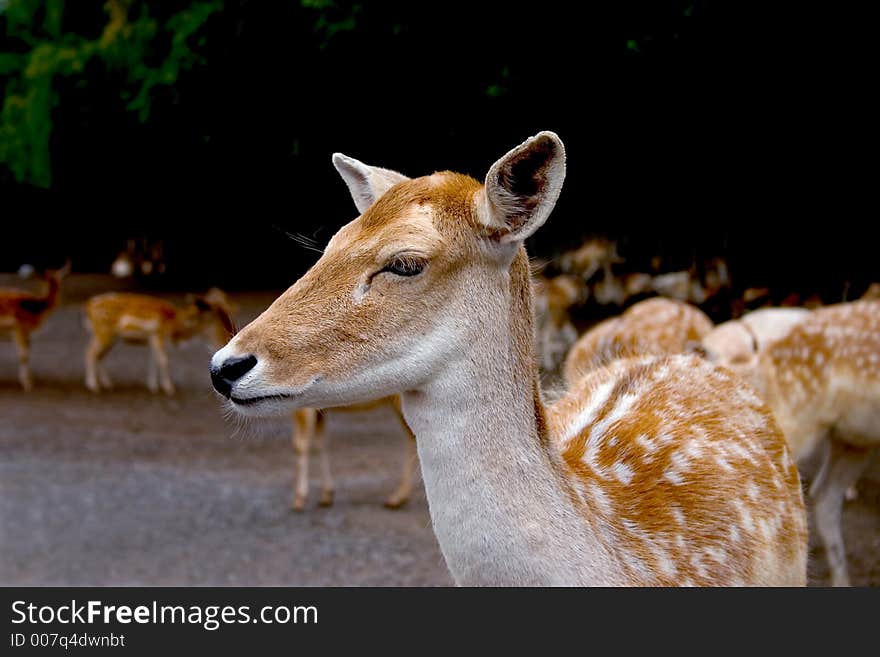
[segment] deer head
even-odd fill
[[[333,236],[318,263],[212,358],[213,385],[242,413],[257,415],[285,412],[295,407],[345,405],[407,391],[416,391],[456,359],[466,358],[475,331],[483,330],[478,320],[484,310],[478,305],[498,296],[484,293],[509,285],[511,267],[515,260],[528,268],[524,254],[517,258],[524,240],[544,223],[557,200],[565,174],[564,146],[555,134],[544,131],[507,153],[490,168],[483,184],[467,176],[446,172],[414,179],[337,154],[332,161],[346,183],[361,215]],[[532,340],[530,323],[522,340]]]

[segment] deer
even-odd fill
[[[781,337],[761,347],[749,358],[732,361],[729,366],[751,384],[772,410],[781,428],[796,462],[802,464],[815,455],[821,456],[823,462],[809,489],[816,527],[827,556],[833,586],[849,586],[850,582],[841,527],[843,498],[854,496],[854,487],[880,444],[880,300],[860,300],[827,306],[810,311]]]
[[[880,299],[880,283],[876,282],[872,282],[862,296],[861,299],[867,300],[872,299]]]
[[[582,335],[567,354],[563,369],[566,386],[573,386],[587,373],[618,358],[652,354],[656,355],[684,353],[711,331],[713,327],[711,320],[699,309],[684,302],[661,297],[655,297],[632,304],[622,315],[604,320]]]
[[[119,339],[131,343],[150,345],[151,355],[146,384],[151,393],[158,393],[160,385],[163,392],[170,396],[175,394],[175,388],[170,375],[167,348],[168,342],[176,344],[199,336],[213,346],[223,345],[234,332],[232,319],[233,307],[221,289],[213,288],[203,296],[196,296],[183,308],[155,296],[133,293],[109,292],[91,297],[85,304],[85,324],[92,336],[85,353],[85,386],[94,393],[112,388],[112,382],[101,361]]]
[[[336,153],[332,160],[357,203],[360,215],[337,231],[314,266],[212,357],[209,376],[224,405],[245,417],[273,415],[304,407],[330,408],[399,393],[403,415],[415,435],[433,529],[448,568],[457,585],[671,586],[676,585],[804,585],[806,581],[806,520],[798,471],[768,407],[729,372],[693,355],[620,359],[592,373],[551,405],[545,404],[539,383],[534,342],[531,273],[523,242],[546,221],[560,193],[565,175],[565,148],[556,134],[542,131],[504,155],[490,167],[484,181],[446,171],[413,178]]]
[[[585,284],[582,278],[567,274],[562,274],[550,278],[540,275],[533,276],[533,296],[535,301],[538,348],[541,368],[548,373],[556,372],[562,363],[567,352],[577,339],[578,333],[571,319],[570,311],[572,307],[583,302],[588,292]]]
[[[404,506],[410,498],[418,465],[415,437],[403,417],[401,410],[401,402],[399,396],[395,396],[375,401],[322,411],[314,408],[299,408],[293,412],[293,445],[297,460],[294,494],[291,504],[291,510],[299,512],[304,510],[308,499],[309,477],[309,456],[312,444],[316,445],[319,460],[321,476],[321,493],[318,504],[322,507],[333,506],[335,494],[335,486],[331,472],[324,434],[325,424],[325,416],[328,412],[360,412],[374,409],[384,404],[390,404],[407,438],[407,447],[399,485],[384,502],[384,506],[389,509],[398,509]]]
[[[15,343],[18,354],[18,377],[22,389],[27,392],[33,390],[33,378],[29,363],[31,335],[42,326],[45,320],[59,305],[61,281],[70,271],[70,260],[61,269],[46,270],[42,278],[45,285],[45,291],[39,294],[14,288],[0,288],[0,336],[9,335]]]
[[[748,313],[740,318],[721,323],[704,335],[698,348],[704,356],[714,362],[735,370],[745,366],[751,366],[765,348],[776,340],[783,338],[798,324],[810,314],[810,310],[803,308],[763,308]]]
[[[581,277],[585,282],[590,280],[600,269],[606,269],[606,275],[611,264],[618,264],[625,261],[618,255],[616,243],[604,238],[590,238],[575,250],[568,251],[561,255],[559,263],[563,272]]]

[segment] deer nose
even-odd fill
[[[250,354],[245,356],[229,358],[218,367],[211,367],[211,378],[214,388],[221,394],[227,398],[230,397],[233,384],[254,367],[257,363],[257,358]]]

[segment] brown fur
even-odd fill
[[[636,303],[620,316],[605,320],[581,336],[569,352],[564,364],[564,372],[567,385],[572,386],[586,373],[617,358],[647,355],[668,355],[684,353],[690,344],[699,342],[713,327],[711,320],[699,309],[684,302],[658,297]]]
[[[18,289],[0,288],[0,337],[8,333],[16,344],[19,361],[19,380],[24,390],[31,390],[33,385],[29,362],[31,334],[39,328],[47,317],[59,304],[61,281],[70,269],[68,264],[63,269],[47,271],[43,277],[47,287],[44,294],[36,294]]]
[[[86,386],[95,392],[111,387],[110,378],[99,363],[118,339],[133,343],[150,344],[153,359],[147,385],[153,392],[156,388],[153,368],[157,367],[163,390],[168,394],[175,393],[168,369],[167,344],[185,341],[200,335],[211,344],[219,346],[225,343],[235,330],[230,314],[231,306],[222,291],[213,288],[206,297],[198,297],[182,308],[153,296],[128,293],[106,293],[92,297],[86,304],[86,324],[92,335],[86,354]]]

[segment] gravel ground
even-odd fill
[[[148,351],[140,346],[117,345],[105,361],[116,388],[94,396],[83,387],[82,358],[86,341],[80,304],[88,295],[115,286],[108,277],[73,276],[65,287],[65,302],[34,337],[32,362],[37,388],[29,395],[18,389],[12,343],[0,341],[0,585],[297,586],[431,586],[452,584],[431,529],[423,489],[419,483],[408,506],[395,512],[384,509],[381,501],[395,486],[405,453],[405,438],[389,410],[329,415],[327,431],[337,491],[334,508],[317,509],[317,468],[313,468],[313,487],[308,509],[301,514],[289,511],[294,476],[289,421],[279,419],[239,428],[223,419],[219,404],[207,385],[208,347],[195,343],[172,352],[172,373],[179,390],[175,399],[150,395],[144,386]],[[859,499],[845,504],[844,525],[853,582],[859,585],[880,585],[880,465],[876,462],[859,484]],[[272,301],[274,293],[236,294],[244,322]],[[811,584],[824,585],[829,574],[820,547],[812,548]]]

